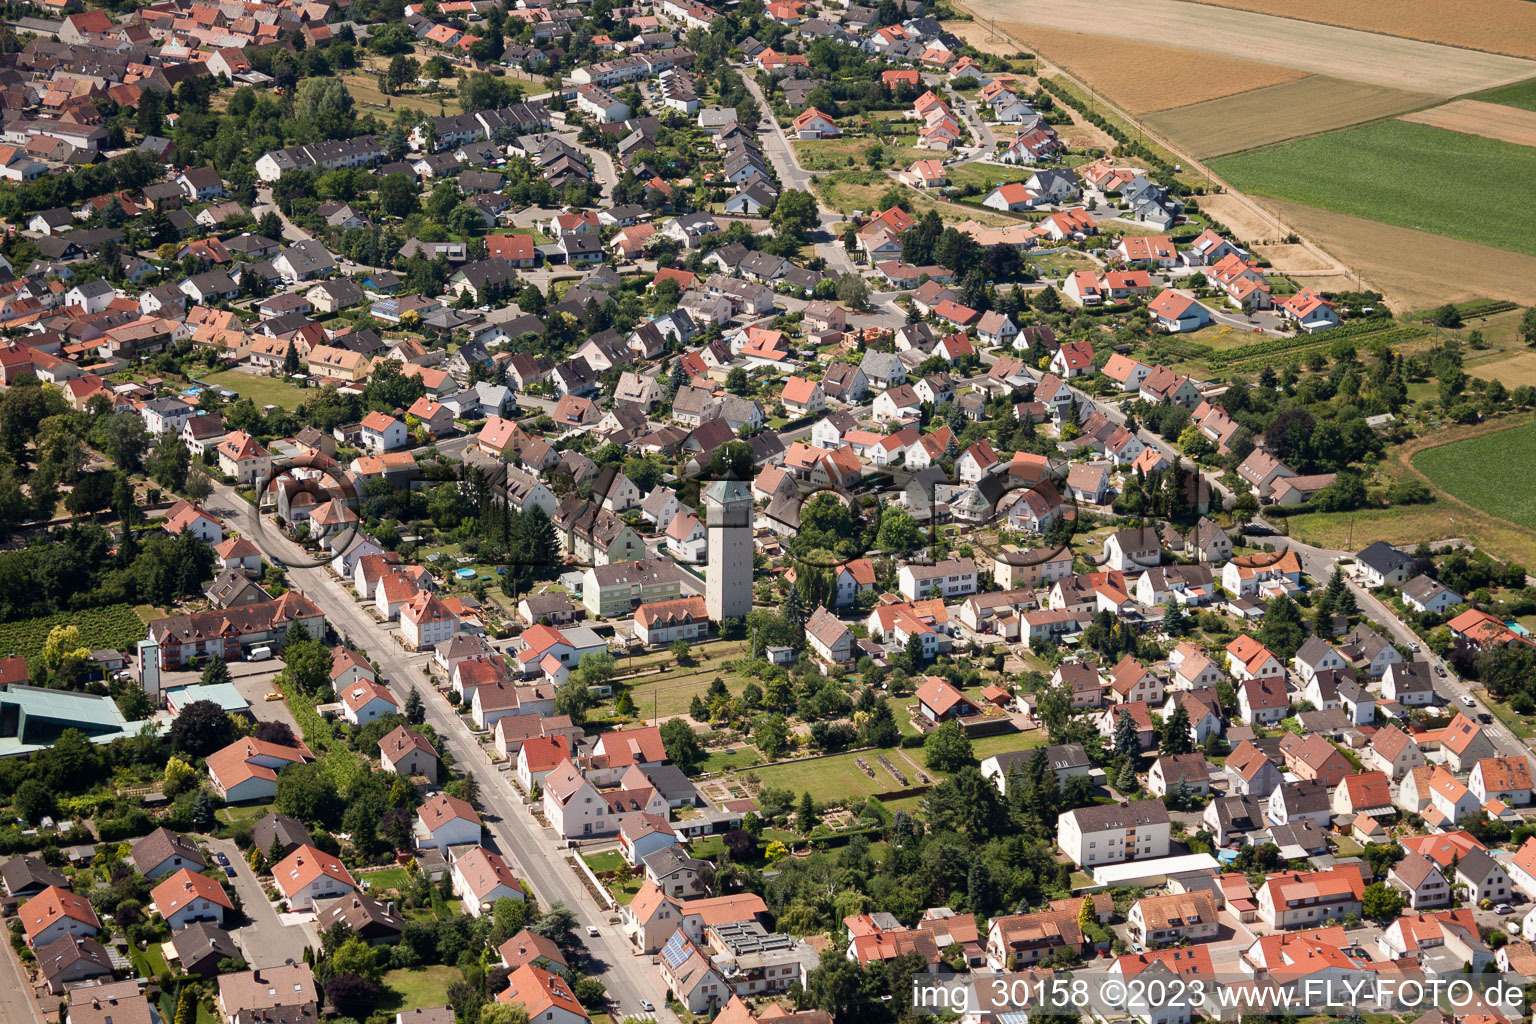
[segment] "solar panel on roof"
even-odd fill
[[[661,955],[669,967],[675,969],[691,956],[691,948],[686,936],[680,931],[674,933],[662,950]]]

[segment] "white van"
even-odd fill
[[[252,661],[262,661],[272,659],[272,649],[268,646],[255,647],[248,653],[247,660]]]

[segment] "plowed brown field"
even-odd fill
[[[1432,108],[1403,115],[1400,119],[1453,131],[1495,139],[1526,146],[1536,146],[1536,112],[1513,107],[1467,99],[1462,99]]]

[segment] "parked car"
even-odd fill
[[[1514,907],[1507,903],[1500,903],[1494,907],[1494,911],[1499,914],[1508,914],[1514,912]]]
[[[1460,697],[1460,702],[1467,707],[1476,707],[1476,701],[1470,696],[1464,695]]]
[[[588,937],[598,937],[600,934],[599,930],[596,926],[588,925],[586,929]]]
[[[645,1012],[650,1013],[654,1012],[654,1005],[647,999],[643,998],[639,1000],[641,1008]]]

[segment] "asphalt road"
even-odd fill
[[[431,655],[406,652],[397,642],[394,630],[377,622],[348,589],[322,568],[289,568],[289,582],[322,608],[330,625],[377,660],[385,683],[403,706],[413,684],[423,696],[427,720],[445,742],[460,769],[474,774],[479,783],[481,810],[497,848],[521,878],[529,882],[541,907],[560,901],[575,912],[585,942],[596,963],[593,968],[626,1014],[637,1012],[642,997],[661,1007],[665,1004],[664,986],[645,958],[635,958],[617,925],[610,925],[608,909],[597,905],[565,861],[566,849],[533,819],[509,779],[494,765],[468,726],[434,690],[425,669]],[[275,527],[258,533],[254,510],[230,488],[218,484],[207,506],[258,546],[269,559],[275,557],[289,564],[304,560],[297,546],[279,535]],[[587,937],[584,931],[589,924],[601,929],[598,937]],[[676,1018],[663,1010],[660,1019],[671,1021]]]
[[[224,852],[236,872],[234,885],[250,923],[237,929],[233,933],[249,965],[255,968],[277,967],[292,962],[302,962],[304,950],[318,943],[318,937],[301,925],[283,924],[275,908],[268,901],[263,887],[233,841],[221,839],[208,839],[207,844],[210,851]]]
[[[24,1024],[29,1021],[38,1024],[47,1024],[39,1011],[36,1001],[33,997],[33,988],[28,979],[14,952],[7,943],[6,948],[0,958],[4,965],[0,970],[0,1020],[8,1024]]]

